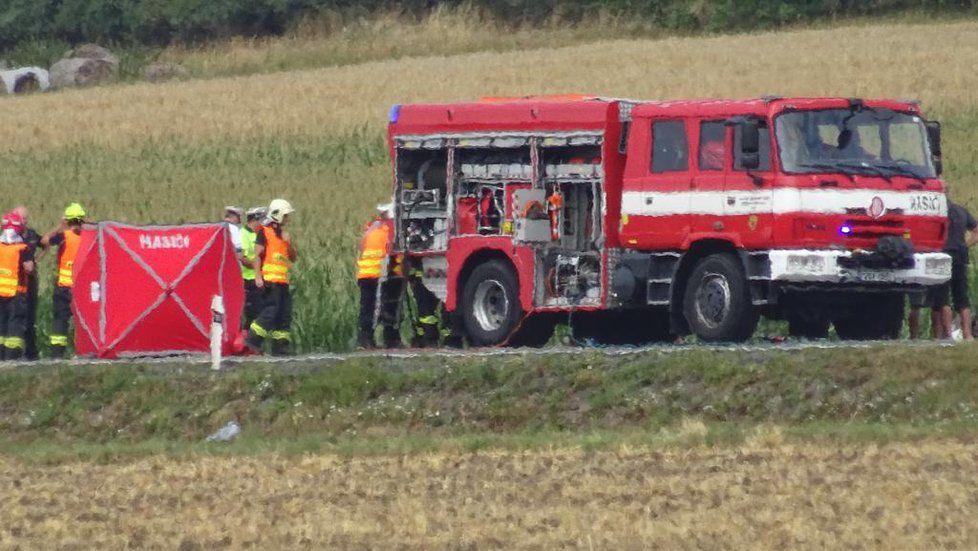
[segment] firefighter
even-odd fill
[[[27,297],[26,276],[34,270],[33,254],[21,235],[25,227],[22,217],[18,213],[10,212],[4,216],[0,228],[0,339],[3,343],[0,347],[0,360],[19,360],[24,356],[27,310]]]
[[[409,257],[407,262],[408,278],[408,283],[416,308],[416,315],[414,321],[414,326],[416,337],[413,345],[422,348],[438,346],[440,336],[438,310],[439,300],[423,283],[423,275],[422,259],[418,257]]]
[[[47,233],[41,239],[41,246],[45,249],[57,246],[57,275],[53,295],[52,327],[50,337],[51,357],[59,359],[64,357],[67,349],[69,326],[72,314],[71,307],[73,280],[73,267],[81,240],[81,233],[86,213],[80,204],[72,203],[65,210],[58,226]]]
[[[256,272],[253,266],[255,257],[255,247],[258,233],[262,231],[262,222],[267,214],[267,209],[263,207],[255,207],[248,210],[246,216],[246,223],[241,229],[240,235],[242,248],[239,257],[242,268],[242,275],[244,282],[245,297],[244,314],[242,318],[242,327],[247,329],[257,317],[261,307],[261,293],[255,283]]]
[[[39,282],[36,269],[27,274],[27,309],[24,358],[31,361],[37,360],[39,356],[36,339],[36,328]],[[34,259],[35,266],[43,258],[45,251],[40,245],[41,236],[35,230],[29,226],[28,211],[25,206],[18,206],[12,211],[21,216],[24,222],[24,229],[22,233],[22,237]]]
[[[260,231],[256,233],[253,267],[255,274],[255,284],[262,294],[262,304],[257,319],[250,324],[246,344],[253,352],[262,353],[264,340],[270,337],[272,354],[278,356],[288,355],[290,351],[291,333],[292,302],[290,286],[290,274],[291,268],[297,257],[290,233],[285,229],[295,211],[291,204],[283,199],[274,199],[269,205],[266,219]]]
[[[378,216],[366,226],[359,248],[356,277],[360,293],[360,308],[358,320],[358,348],[369,349],[375,347],[374,332],[374,321],[378,295],[381,301],[380,310],[378,318],[383,328],[383,344],[385,348],[394,348],[400,345],[400,336],[398,328],[400,302],[403,289],[403,270],[400,257],[392,255],[394,231],[393,222],[393,203],[377,205]]]

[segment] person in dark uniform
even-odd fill
[[[970,248],[978,242],[978,221],[961,205],[948,201],[948,232],[944,251],[952,257],[952,275],[949,282],[933,289],[931,294],[932,322],[938,329],[934,332],[938,338],[951,338],[953,315],[949,298],[953,299],[954,311],[959,312],[964,340],[973,340],[969,297],[968,268],[970,257]]]
[[[26,312],[25,323],[26,329],[24,338],[25,344],[24,359],[30,361],[37,360],[39,356],[36,337],[37,308],[38,302],[39,282],[37,270],[32,270],[26,274],[27,289],[26,294]],[[41,236],[32,228],[28,224],[28,209],[24,206],[19,206],[12,210],[23,219],[25,227],[21,235],[24,242],[27,246],[29,255],[33,258],[35,264],[44,256],[45,250],[40,246]]]

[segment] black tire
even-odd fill
[[[851,308],[834,319],[833,323],[837,334],[843,340],[893,340],[899,338],[903,326],[904,318],[905,302],[903,294],[876,295],[868,299],[859,301]]]
[[[508,263],[500,260],[491,260],[475,268],[465,284],[462,292],[461,303],[464,329],[471,343],[475,346],[493,346],[505,343],[518,325],[522,316],[519,298],[519,287],[516,275]]]
[[[672,340],[669,328],[669,315],[667,310],[663,309],[642,308],[638,309],[611,311],[585,312],[574,313],[571,317],[571,329],[573,340],[580,342],[591,341],[599,345],[641,345],[659,342],[667,342]]]
[[[830,322],[825,316],[812,316],[797,314],[788,314],[789,336],[808,339],[824,339],[828,337]]]
[[[547,313],[530,314],[522,320],[514,334],[510,337],[506,344],[510,346],[519,347],[533,347],[538,348],[547,344],[552,337],[558,320],[555,315]]]
[[[683,305],[683,312],[691,332],[705,342],[741,342],[751,338],[756,328],[759,316],[758,310],[752,305],[748,282],[740,262],[734,255],[721,253],[708,256],[700,260],[694,267],[686,284]]]

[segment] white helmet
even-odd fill
[[[376,206],[377,210],[382,214],[389,218],[393,218],[395,213],[394,208],[394,202],[389,202],[387,203],[381,203]]]
[[[277,223],[281,224],[283,221],[286,215],[294,213],[296,211],[289,202],[283,199],[273,199],[269,205],[268,210],[268,218]]]

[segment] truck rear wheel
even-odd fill
[[[858,304],[833,320],[836,332],[841,339],[848,340],[891,340],[899,338],[903,326],[904,310],[904,294],[887,294],[873,297],[867,300],[858,302]]]
[[[493,346],[505,343],[518,324],[522,313],[519,300],[519,288],[516,275],[509,265],[499,260],[493,260],[476,267],[464,285],[461,299],[463,323],[471,343],[476,346]]]
[[[741,342],[750,338],[756,330],[759,314],[752,304],[748,282],[739,260],[731,254],[720,253],[708,256],[700,260],[693,269],[685,290],[683,306],[683,313],[693,334],[706,342]]]

